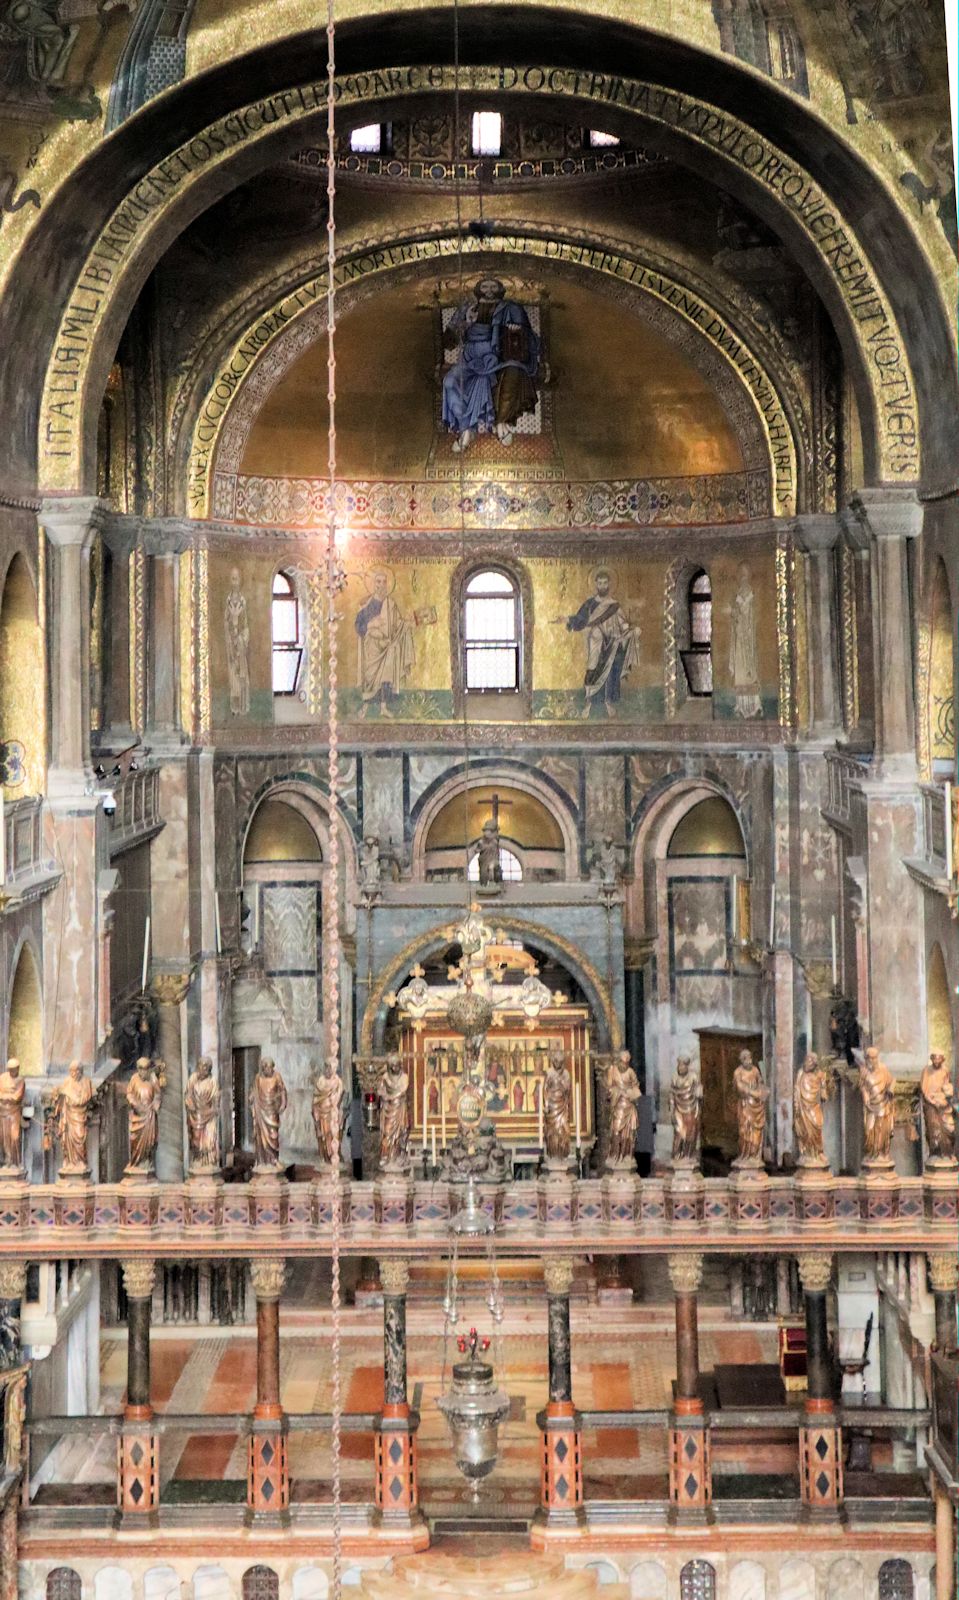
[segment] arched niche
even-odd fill
[[[928,691],[925,711],[932,778],[950,779],[954,777],[957,757],[954,640],[956,626],[945,562],[938,556],[934,563],[929,621],[930,634]]]
[[[98,1570],[94,1579],[94,1600],[133,1600],[133,1579],[129,1571],[116,1565],[109,1565]]]
[[[22,1077],[42,1075],[44,1070],[43,1040],[42,991],[38,963],[30,943],[22,942],[17,959],[9,997],[7,1043],[7,1054],[20,1060]]]
[[[524,881],[561,881],[566,875],[566,857],[563,831],[556,817],[539,796],[509,785],[481,784],[455,795],[436,813],[423,841],[423,874],[428,881],[462,880],[467,850],[473,851],[486,821],[493,816],[494,796],[498,797],[500,843],[519,860]]]
[[[24,555],[17,552],[7,567],[0,600],[0,744],[6,746],[4,797],[7,803],[43,792],[45,767],[45,728],[44,643],[34,583]]]
[[[943,952],[937,941],[931,949],[927,965],[926,1000],[928,1045],[930,1052],[941,1052],[952,1070],[955,1066],[955,1032],[949,984]]]
[[[659,1562],[651,1560],[641,1560],[631,1570],[629,1576],[629,1591],[631,1600],[667,1600],[668,1588],[668,1581],[665,1569]]]
[[[143,1600],[181,1600],[182,1588],[180,1577],[171,1565],[159,1565],[146,1570],[143,1580]]]
[[[441,864],[438,852],[452,853],[445,865],[461,869],[465,831],[471,840],[477,838],[483,822],[489,815],[494,792],[510,802],[500,810],[500,830],[505,844],[513,840],[522,850],[532,851],[531,865],[539,865],[553,877],[578,877],[579,843],[576,818],[571,804],[551,780],[517,763],[472,763],[469,771],[463,768],[447,773],[421,795],[412,809],[411,871],[414,879],[422,881]]]
[[[194,1570],[192,1588],[193,1600],[234,1600],[234,1588],[227,1573],[222,1567],[212,1564],[204,1564]]]

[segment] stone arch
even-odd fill
[[[223,1568],[215,1564],[205,1564],[195,1569],[192,1582],[192,1600],[234,1600],[234,1588],[228,1575]]]
[[[736,818],[743,841],[746,858],[743,875],[749,877],[751,857],[750,833],[740,801],[718,777],[672,777],[648,793],[634,819],[632,844],[630,848],[633,882],[627,892],[627,906],[630,926],[634,928],[655,926],[653,898],[655,891],[655,862],[665,858],[672,835],[681,819],[701,800],[714,796],[721,798],[730,808]]]
[[[665,1569],[659,1562],[651,1560],[642,1560],[632,1567],[629,1574],[629,1589],[631,1600],[667,1600],[668,1590],[668,1581]]]
[[[933,267],[908,223],[899,196],[877,178],[847,140],[786,92],[716,55],[645,28],[623,27],[605,17],[596,29],[595,59],[621,71],[642,57],[663,74],[655,85],[593,70],[588,76],[571,67],[469,68],[475,87],[524,96],[587,122],[601,104],[604,124],[613,133],[651,124],[665,148],[742,198],[786,237],[832,313],[859,392],[865,423],[866,472],[870,480],[915,481],[919,470],[917,408],[909,345],[918,351],[930,442],[942,453],[955,429],[956,392],[945,306],[937,292]],[[319,119],[315,92],[290,91],[269,101],[238,108],[231,62],[201,81],[168,91],[162,123],[148,108],[134,122],[137,131],[160,135],[165,124],[188,137],[177,152],[189,182],[125,159],[127,128],[117,129],[106,151],[84,164],[85,191],[99,194],[100,207],[77,237],[100,248],[121,211],[129,231],[112,261],[126,264],[89,281],[66,256],[59,265],[53,301],[62,319],[85,293],[92,361],[78,361],[74,372],[82,436],[49,440],[64,447],[60,462],[44,450],[38,472],[46,490],[72,489],[90,479],[90,403],[96,411],[117,339],[137,293],[169,240],[218,197],[305,138],[309,118]],[[342,86],[341,106],[386,118],[429,93],[446,92],[451,69],[416,67],[404,73],[352,73]],[[293,60],[300,83],[319,41],[308,33],[261,47],[260,85],[288,83]],[[72,224],[81,185],[75,175],[33,228],[31,256]],[[875,216],[873,235],[881,272],[864,255],[837,202],[820,185],[827,178],[851,214]],[[730,109],[747,83],[758,123],[780,127],[788,148],[776,149]],[[351,25],[358,62],[369,66],[372,51],[382,49],[382,33],[366,18]],[[64,342],[64,321],[51,340],[40,310],[36,311],[40,353],[80,349]],[[882,372],[895,372],[900,403],[895,430],[883,404]],[[8,299],[7,317],[22,317],[29,297],[23,268]],[[672,81],[703,88],[711,75],[712,105],[665,86]],[[561,58],[570,49],[567,20],[554,17],[553,40]],[[203,132],[204,107],[232,116],[232,130],[209,123]],[[24,417],[15,448],[28,450],[37,423]],[[791,156],[800,147],[814,170],[808,171]],[[132,190],[127,189],[131,167],[138,175]],[[168,170],[175,152],[162,152]],[[867,331],[863,297],[871,307]]]
[[[460,562],[450,578],[450,642],[454,713],[462,717],[466,692],[463,670],[463,609],[466,585],[470,577],[481,570],[500,570],[517,586],[520,603],[520,695],[526,717],[530,714],[532,702],[534,621],[534,589],[526,564],[497,549],[478,547]]]
[[[45,748],[45,642],[34,581],[24,553],[16,551],[7,566],[0,588],[0,745],[8,746],[5,768],[4,798],[8,803],[43,792],[46,753]]]
[[[6,1054],[20,1059],[22,1077],[42,1076],[44,1069],[43,1028],[43,999],[39,960],[31,941],[25,936],[20,943],[11,966],[13,974],[6,1011],[7,1021]]]
[[[133,1580],[130,1571],[115,1565],[110,1565],[99,1569],[94,1576],[94,1600],[133,1600]]]
[[[943,948],[937,940],[930,950],[926,971],[926,1004],[927,1038],[929,1050],[943,1053],[950,1067],[954,1070],[956,1063],[956,1040],[951,996]]]
[[[639,316],[695,366],[717,395],[736,434],[753,490],[753,515],[775,509],[783,514],[805,502],[811,444],[806,407],[773,334],[751,322],[743,308],[727,304],[715,286],[643,244],[540,223],[516,223],[508,237],[496,234],[480,243],[466,240],[466,249],[481,252],[483,266],[506,273],[520,260],[578,282],[616,301],[628,315]],[[209,351],[203,369],[204,392],[197,374],[192,375],[192,436],[186,416],[171,478],[189,490],[189,503],[175,507],[197,515],[233,516],[236,476],[253,422],[275,388],[310,345],[325,337],[324,280],[302,267],[299,282],[276,284],[273,301],[255,305],[242,327],[230,322],[230,338],[217,353],[217,368],[209,375]],[[435,278],[437,265],[450,255],[458,237],[451,223],[425,227],[416,242],[426,259],[411,267],[403,257],[412,247],[408,235],[383,235],[347,252],[343,272],[359,274],[338,292],[338,322],[380,288],[404,283],[412,277]],[[766,489],[760,496],[759,475],[765,473]]]
[[[497,907],[496,926],[536,946],[555,959],[574,976],[589,1001],[597,1031],[594,1048],[603,1051],[621,1048],[621,1027],[605,981],[595,967],[575,945],[550,929],[523,918],[508,915],[502,907]],[[386,999],[398,986],[400,981],[417,961],[423,961],[449,945],[448,925],[414,939],[388,963],[372,987],[360,1029],[360,1052],[368,1056],[381,1050],[389,1009]]]
[[[45,1585],[45,1600],[81,1600],[82,1592],[82,1581],[80,1575],[72,1568],[62,1566],[51,1569],[47,1575]]]
[[[325,1571],[317,1566],[310,1565],[297,1569],[293,1576],[292,1589],[292,1600],[326,1600],[329,1590],[329,1580]]]
[[[324,862],[329,860],[330,800],[328,786],[312,774],[301,772],[271,775],[250,797],[238,831],[237,843],[239,860],[243,859],[252,821],[259,807],[267,800],[279,800],[301,813],[316,836]],[[357,873],[356,842],[350,816],[341,804],[337,817],[337,830],[344,881],[344,891],[347,903],[351,900]]]
[[[727,1584],[728,1600],[766,1600],[767,1586],[767,1577],[765,1568],[757,1562],[750,1560],[745,1560],[734,1563],[729,1573]]]
[[[817,1585],[816,1570],[812,1563],[802,1558],[796,1558],[784,1563],[779,1572],[779,1585],[778,1600],[817,1600]]]
[[[685,553],[671,562],[666,574],[664,588],[663,665],[664,673],[664,715],[667,721],[674,720],[681,709],[684,719],[689,709],[689,698],[685,683],[680,651],[688,644],[688,630],[687,613],[689,584],[699,571],[710,575],[708,555],[698,560]]]
[[[480,785],[484,788],[501,784],[525,793],[543,805],[557,824],[563,837],[566,878],[579,874],[580,846],[577,815],[569,798],[554,780],[521,762],[484,758],[470,763],[468,768],[462,763],[446,771],[419,796],[410,813],[411,839],[411,870],[414,879],[422,880],[425,875],[426,842],[431,826],[445,806],[469,789]]]
[[[828,1571],[825,1591],[830,1594],[842,1594],[845,1600],[866,1600],[865,1575],[861,1562],[851,1557],[842,1557],[831,1564]]]

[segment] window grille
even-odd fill
[[[503,572],[485,569],[471,576],[466,585],[463,622],[464,657],[464,682],[467,692],[516,692],[520,686],[520,600],[517,584]]]
[[[274,576],[272,594],[272,686],[274,695],[292,695],[296,691],[303,654],[301,631],[300,607],[292,580],[282,571]]]

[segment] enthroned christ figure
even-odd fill
[[[492,276],[478,280],[472,299],[460,306],[451,319],[444,337],[460,341],[456,360],[443,379],[442,418],[444,426],[457,436],[451,448],[457,453],[465,451],[478,433],[494,433],[502,444],[511,445],[519,418],[535,409],[537,402],[536,378],[540,357],[540,341],[523,306],[507,297],[503,283]]]

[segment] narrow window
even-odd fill
[[[688,584],[686,629],[687,647],[680,652],[689,693],[696,697],[707,697],[712,694],[713,684],[712,639],[712,596],[709,575],[701,568],[693,575]]]
[[[468,692],[516,692],[520,686],[520,598],[517,584],[505,573],[494,570],[483,570],[472,575],[466,583],[463,620],[464,660],[464,684]]]
[[[589,143],[592,148],[602,148],[620,146],[620,137],[598,129],[589,129]]]
[[[350,141],[350,148],[353,153],[376,154],[381,153],[383,146],[383,133],[382,124],[375,123],[351,130],[349,137]]]
[[[499,860],[503,882],[521,882],[523,878],[522,866],[520,860],[511,850],[501,845],[499,852]],[[475,852],[471,855],[468,865],[468,880],[472,882],[479,882],[479,855]]]
[[[680,1590],[681,1600],[715,1600],[716,1592],[716,1574],[710,1563],[700,1559],[696,1559],[687,1563],[683,1568],[680,1575]]]
[[[502,118],[501,113],[482,111],[473,114],[471,137],[472,154],[478,156],[497,156],[501,154],[502,140]]]
[[[274,695],[292,695],[296,690],[303,654],[301,631],[300,608],[293,582],[287,574],[279,572],[274,576],[272,594],[272,685]]]
[[[913,1569],[909,1561],[901,1558],[884,1561],[880,1567],[878,1577],[878,1588],[879,1600],[914,1600],[915,1592],[915,1582]]]

